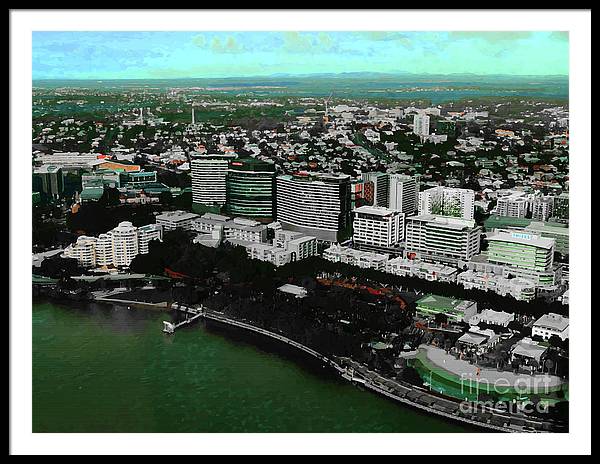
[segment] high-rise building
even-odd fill
[[[109,233],[112,237],[113,253],[113,264],[116,266],[129,266],[134,257],[139,253],[138,232],[131,222],[125,221],[119,224],[116,228],[112,229]]]
[[[504,273],[529,280],[539,287],[552,286],[559,282],[561,269],[553,263],[555,243],[553,238],[542,237],[538,235],[525,232],[498,231],[487,236],[488,246],[488,263],[504,266]]]
[[[365,182],[373,182],[373,199],[372,206],[380,206],[387,207],[389,199],[389,174],[382,172],[368,172],[364,173],[361,173],[361,179]]]
[[[564,192],[554,198],[553,217],[560,221],[568,221],[569,217],[569,192]]]
[[[158,224],[147,224],[149,225],[142,226],[138,228],[138,245],[140,254],[147,254],[149,251],[149,242],[153,240],[158,240],[162,241],[163,235],[163,229],[162,225]]]
[[[481,227],[477,226],[473,220],[440,216],[428,214],[406,217],[406,234],[405,253],[408,258],[429,261],[444,262],[456,264],[460,260],[467,261],[480,252]]]
[[[354,210],[353,229],[353,242],[357,248],[362,249],[381,251],[386,251],[390,249],[397,248],[404,237],[404,213],[394,210],[382,207],[370,206],[363,206]]]
[[[546,222],[553,215],[554,197],[550,196],[544,196],[540,197],[536,197],[532,202],[532,218],[537,221],[541,221]]]
[[[487,239],[489,244],[488,253],[488,259],[490,263],[508,265],[517,268],[545,271],[551,269],[553,262],[554,245],[555,241],[551,238],[545,238],[535,234],[523,232],[496,231],[498,232],[488,234]]]
[[[194,206],[198,209],[205,207],[217,209],[226,204],[227,182],[227,175],[229,167],[229,161],[236,158],[236,154],[204,154],[193,157],[191,161],[192,193],[192,199]]]
[[[258,218],[274,218],[274,190],[275,164],[249,157],[242,159],[237,159],[230,162],[226,185],[227,189],[227,212],[233,215]]]
[[[426,114],[420,113],[414,114],[413,123],[413,133],[420,136],[428,136],[430,127],[430,116]]]
[[[162,240],[163,232],[162,226],[158,224],[151,224],[137,228],[130,222],[120,222],[117,227],[98,237],[79,237],[77,242],[66,247],[62,256],[76,258],[83,267],[106,266],[129,266],[137,254],[148,254],[148,243],[152,240]]]
[[[353,179],[350,184],[351,206],[351,210],[356,208],[362,206],[366,203],[365,193],[365,188],[366,182],[360,179]]]
[[[474,204],[475,198],[474,191],[469,189],[462,189],[439,186],[431,188],[419,193],[419,202],[418,209],[419,215],[424,214],[430,214],[461,218],[469,220],[474,218]]]
[[[418,188],[416,180],[412,177],[400,174],[392,174],[389,178],[389,208],[392,209],[397,210],[408,215],[414,214],[418,208]]]
[[[450,136],[454,136],[456,132],[456,125],[454,121],[446,120],[442,120],[437,122],[437,126],[436,131],[437,134],[442,134]]]
[[[51,165],[45,165],[34,169],[33,176],[33,187],[34,191],[42,192],[54,198],[58,198],[63,193],[64,189],[63,171],[59,166]]]
[[[100,234],[96,242],[96,261],[95,265],[99,267],[105,266],[109,266],[113,264],[113,247],[112,236],[109,232],[104,234]]]
[[[74,244],[68,246],[64,251],[63,256],[67,258],[72,258],[77,260],[79,265],[85,267],[93,267],[96,263],[96,244],[97,238],[86,236],[80,236]]]
[[[499,216],[508,217],[525,218],[529,209],[529,200],[525,192],[515,191],[511,191],[508,195],[500,196],[498,198],[494,213]]]
[[[347,234],[349,235],[350,221],[350,187],[349,176],[345,175],[325,174],[313,174],[304,173],[295,175],[285,175],[276,177],[276,211],[277,219],[284,229],[298,231],[313,236],[322,241],[335,242]]]

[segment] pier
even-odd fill
[[[163,332],[170,334],[175,333],[176,329],[189,324],[198,319],[204,315],[204,309],[202,306],[200,309],[187,307],[176,303],[174,303],[171,307],[176,310],[186,313],[186,317],[184,320],[177,323],[173,323],[168,321],[163,321]],[[188,317],[191,313],[192,317]]]

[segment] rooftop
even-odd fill
[[[541,357],[546,351],[547,347],[540,345],[536,342],[528,338],[524,338],[518,342],[514,345],[512,350],[512,354],[535,359],[539,361]]]
[[[553,313],[549,313],[539,318],[534,324],[534,326],[539,327],[547,328],[559,331],[564,331],[569,325],[569,319],[563,316]]]
[[[296,298],[303,298],[307,295],[307,291],[304,287],[298,286],[291,284],[285,284],[278,288],[278,290],[282,292],[291,294],[296,296]]]
[[[157,220],[174,221],[182,221],[194,219],[199,217],[199,215],[185,211],[177,210],[179,211],[167,211],[162,213],[156,217]]]
[[[524,232],[515,231],[516,232],[495,232],[487,234],[487,240],[490,242],[497,241],[534,246],[539,248],[550,249],[554,246],[555,240],[552,238],[541,237],[537,235]]]
[[[430,307],[436,310],[443,311],[462,310],[472,304],[476,304],[474,302],[467,300],[460,300],[442,296],[429,294],[419,299],[416,303],[417,307],[420,306],[425,306]]]
[[[387,216],[398,211],[394,210],[384,207],[380,206],[370,206],[366,205],[354,209],[353,212],[358,213],[374,215],[381,216]]]
[[[407,220],[428,222],[446,226],[448,228],[459,230],[466,228],[472,228],[477,226],[474,220],[471,220],[453,217],[442,216],[430,214],[423,214],[421,215],[413,216],[406,218]]]

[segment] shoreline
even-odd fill
[[[548,432],[543,421],[511,416],[510,414],[498,415],[497,411],[489,410],[481,413],[484,419],[495,417],[505,421],[503,426],[478,420],[478,412],[467,414],[457,412],[460,404],[456,399],[435,394],[426,389],[404,382],[385,378],[348,358],[338,358],[334,360],[310,348],[283,335],[253,325],[249,323],[229,318],[225,314],[202,309],[202,322],[208,322],[261,336],[266,340],[275,341],[284,346],[291,347],[298,353],[306,355],[314,361],[318,361],[323,367],[327,367],[335,377],[356,386],[392,400],[398,403],[445,420],[475,428],[478,432],[529,433],[541,433]],[[127,306],[163,311],[167,313],[179,311],[189,314],[198,311],[175,303],[158,305],[145,302],[104,298],[88,298],[79,302],[94,302],[102,304]],[[67,298],[48,298],[57,302],[72,303],[77,301]],[[353,368],[358,367],[369,376],[376,377],[377,381],[366,378],[364,374]],[[352,368],[343,367],[338,361],[352,364]],[[511,421],[527,425],[526,430],[520,425],[512,425]],[[448,406],[452,402],[455,410],[450,412]],[[394,389],[387,386],[382,382],[394,384]]]
[[[255,333],[295,348],[317,360],[334,371],[338,377],[356,386],[362,387],[402,404],[451,421],[458,422],[489,432],[517,433],[524,432],[545,432],[543,422],[518,417],[518,422],[526,423],[529,429],[522,429],[520,425],[511,425],[510,420],[517,421],[517,418],[506,415],[500,415],[494,411],[487,411],[482,413],[484,418],[490,416],[506,421],[509,425],[499,425],[475,419],[478,415],[474,413],[469,417],[449,412],[447,407],[448,403],[454,403],[458,410],[459,403],[455,399],[443,398],[417,386],[384,378],[373,372],[367,370],[370,375],[376,376],[382,381],[375,381],[354,375],[354,369],[349,370],[337,362],[308,347],[285,336],[253,325],[245,322],[235,320],[219,313],[203,311],[201,319]],[[390,382],[402,389],[401,395],[394,393],[396,391],[381,382]],[[180,310],[187,311],[173,306],[174,311]]]

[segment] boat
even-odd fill
[[[175,332],[175,325],[172,323],[167,321],[163,321],[163,332],[169,334],[171,334]]]

